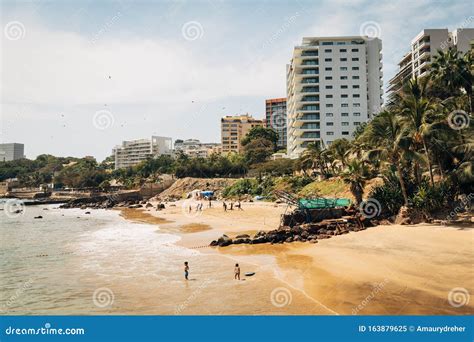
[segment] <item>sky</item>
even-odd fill
[[[294,48],[306,36],[371,35],[382,39],[384,85],[396,73],[399,60],[410,48],[410,41],[424,28],[474,27],[474,2],[466,0],[400,0],[382,1],[342,0],[320,1],[243,0],[113,1],[95,0],[73,1],[49,1],[43,0],[15,1],[1,0],[0,10],[1,38],[0,141],[24,143],[26,157],[32,158],[45,153],[60,156],[95,156],[99,161],[111,154],[112,148],[123,140],[145,138],[155,135],[181,139],[197,138],[204,142],[220,142],[220,120],[222,116],[248,113],[256,118],[264,118],[265,98],[286,97],[286,64],[290,61]]]

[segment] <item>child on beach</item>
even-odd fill
[[[188,280],[189,270],[188,262],[186,262],[188,261],[184,262],[184,271],[185,279]]]
[[[234,279],[236,279],[240,280],[240,268],[238,263],[235,264],[234,273]]]

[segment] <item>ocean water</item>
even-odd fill
[[[119,212],[114,210],[90,210],[91,215],[80,209],[58,209],[56,205],[42,206],[25,206],[22,214],[11,214],[7,209],[0,211],[0,286],[0,314],[88,314],[111,313],[155,313],[160,312],[173,313],[181,299],[172,296],[166,289],[172,289],[183,285],[183,261],[197,258],[201,253],[174,245],[180,240],[179,236],[161,233],[158,226],[129,222],[119,216]],[[41,214],[42,219],[34,219]],[[160,297],[160,303],[155,302]],[[156,304],[148,306],[151,302]]]
[[[210,250],[189,249],[179,246],[180,236],[166,233],[158,225],[136,223],[123,219],[117,210],[58,209],[56,205],[40,206],[25,206],[22,213],[15,214],[15,210],[0,210],[0,315],[109,315],[114,314],[147,315],[205,315],[326,313],[328,312],[293,289],[289,298],[293,305],[275,305],[274,294],[288,285],[274,279],[271,263],[260,266],[250,257],[226,255]],[[234,280],[233,270],[236,262],[240,262],[243,272],[258,272],[255,276],[238,281]],[[184,279],[184,260],[190,263],[190,281]],[[43,219],[34,219],[41,215]]]

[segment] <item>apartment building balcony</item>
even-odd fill
[[[319,56],[319,52],[318,49],[313,49],[315,50],[305,50],[301,52],[300,57],[312,57]]]
[[[319,87],[303,87],[300,92],[301,93],[319,93]]]
[[[301,64],[300,65],[301,67],[312,66],[318,66],[319,64],[319,60],[317,59],[306,59],[308,60],[303,60]]]
[[[304,78],[301,80],[301,84],[318,84],[319,82],[319,78]]]

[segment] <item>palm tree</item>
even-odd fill
[[[428,148],[428,137],[432,132],[432,128],[433,120],[432,115],[435,109],[435,103],[432,98],[427,95],[430,78],[428,76],[423,78],[415,78],[406,83],[401,94],[401,102],[399,106],[401,117],[401,121],[405,126],[416,147],[422,147],[427,161],[430,176],[431,184],[434,185],[433,171]],[[417,162],[416,167],[417,171],[419,170],[419,165]],[[416,171],[416,176],[420,181],[419,175]]]
[[[474,99],[473,98],[473,73],[474,55],[472,51],[468,52],[463,56],[455,47],[450,47],[447,51],[438,50],[438,54],[434,57],[433,62],[430,67],[430,71],[434,81],[436,82],[452,96],[458,94],[460,89],[464,90],[468,96],[470,112],[473,112]]]
[[[381,111],[372,121],[360,137],[361,140],[367,142],[370,147],[367,153],[367,157],[372,163],[377,160],[383,159],[389,167],[394,165],[397,170],[397,174],[404,200],[404,205],[408,207],[409,203],[407,190],[403,175],[402,163],[407,159],[410,152],[410,148],[412,141],[404,128],[395,112],[391,111]]]
[[[334,170],[336,166],[340,170],[344,169],[347,163],[347,157],[348,151],[350,150],[351,144],[347,139],[343,138],[334,140],[328,148],[328,154],[330,154],[333,160],[332,165]]]
[[[351,160],[347,161],[346,167],[341,174],[343,179],[346,183],[350,184],[350,190],[356,201],[357,206],[358,204],[359,206],[363,199],[364,188],[369,172],[368,166],[364,163],[366,162],[356,159]]]
[[[324,151],[321,147],[319,143],[310,143],[305,150],[302,155],[300,159],[300,163],[304,170],[309,169],[314,170],[319,168],[320,173],[327,176],[327,170],[326,161],[323,152]]]

